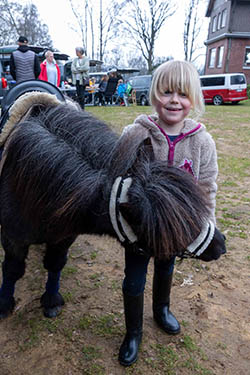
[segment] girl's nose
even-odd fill
[[[173,92],[171,96],[171,102],[178,102],[179,100],[179,96],[177,92]]]

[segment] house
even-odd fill
[[[205,74],[232,73],[242,72],[246,76],[248,84],[250,84],[250,0],[209,0],[209,1],[206,13],[206,17],[210,17],[210,21],[207,40],[205,42],[207,49],[206,53]]]

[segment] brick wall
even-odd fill
[[[243,67],[245,56],[245,48],[246,46],[250,47],[250,39],[246,39],[234,38],[230,39],[226,38],[219,41],[213,43],[207,46],[206,61],[205,70],[205,74],[233,73],[240,72],[244,73],[247,79],[248,84],[250,84],[250,70]],[[209,57],[210,53],[209,53],[212,48],[216,48],[216,52],[215,65],[213,68],[209,67]],[[222,65],[219,69],[217,66],[218,56],[219,47],[224,45],[224,53]]]
[[[248,69],[244,68],[245,51],[245,47],[248,46],[249,48],[250,44],[250,39],[232,39],[232,47],[231,49],[229,63],[228,68],[228,72],[241,72],[245,74],[247,79],[248,84],[250,84],[250,69]]]

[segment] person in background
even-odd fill
[[[85,89],[88,82],[87,82],[89,70],[89,60],[87,56],[85,55],[84,50],[82,47],[76,47],[76,49],[75,49],[77,57],[73,59],[71,66],[72,77],[72,81],[75,86],[76,84],[76,88],[78,101],[82,109],[84,109],[85,103]]]
[[[18,46],[17,50],[11,53],[10,62],[10,72],[14,80],[18,83],[29,80],[37,79],[40,73],[40,64],[37,56],[34,52],[29,49],[28,44],[28,39],[24,36],[20,36],[17,42],[19,47]]]
[[[117,88],[116,92],[117,90],[116,104],[119,105],[128,105],[127,101],[125,97],[127,85],[123,81],[123,79],[119,79]]]
[[[103,95],[105,91],[107,86],[108,76],[106,73],[105,75],[103,75],[99,84],[97,93],[95,95],[95,99],[98,99],[99,105],[103,105],[105,104],[105,100],[104,95]]]
[[[96,81],[94,77],[92,77],[89,79],[88,88],[87,86],[88,91],[88,95],[87,100],[88,103],[92,103],[93,99],[93,96],[96,90]]]
[[[46,59],[40,64],[41,72],[38,78],[41,80],[49,82],[54,85],[58,87],[60,86],[60,82],[61,76],[59,67],[54,58],[54,55],[52,51],[48,50],[47,52],[46,50],[45,57]]]
[[[150,93],[150,101],[157,113],[150,115],[143,114],[136,118],[134,123],[125,127],[121,136],[128,146],[130,139],[135,137],[142,142],[150,136],[155,159],[164,161],[170,165],[181,168],[192,175],[208,194],[208,206],[210,221],[216,224],[215,215],[215,204],[217,187],[216,180],[218,172],[217,155],[215,143],[205,126],[197,121],[204,112],[204,102],[198,73],[193,64],[188,62],[171,60],[158,67],[154,73]],[[125,366],[129,366],[137,360],[138,352],[142,337],[144,292],[148,265],[150,257],[132,246],[126,245],[125,250],[125,277],[123,283],[123,294],[126,329],[126,335],[119,351],[119,363]],[[179,322],[170,310],[170,298],[175,260],[175,256],[168,259],[154,257],[153,291],[152,302],[154,320],[164,332],[174,335],[179,333],[181,329]]]

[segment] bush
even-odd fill
[[[250,98],[250,84],[248,84],[247,87],[247,93],[249,100]]]

